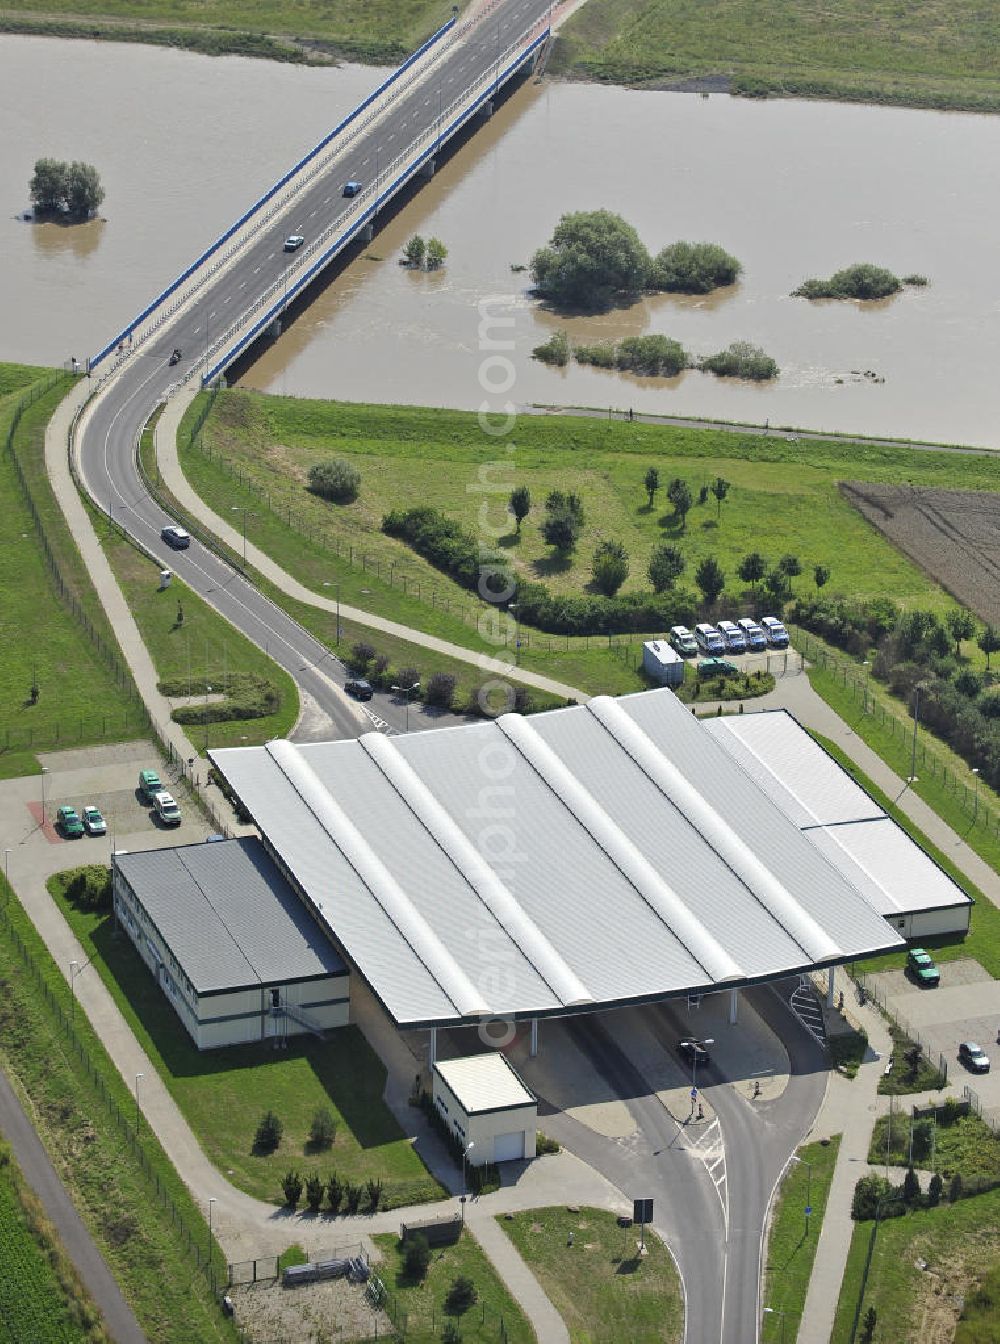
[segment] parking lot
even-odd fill
[[[995,980],[972,958],[939,963],[940,985],[932,988],[920,988],[901,970],[885,972],[868,977],[888,1011],[905,1029],[918,1032],[929,1057],[943,1056],[948,1065],[949,1091],[958,1095],[966,1083],[976,1091],[984,1108],[1000,1110],[1000,1047],[997,1043],[1000,1026],[1000,981]],[[966,1040],[977,1042],[991,1058],[991,1071],[986,1074],[970,1073],[957,1059],[958,1044]]]

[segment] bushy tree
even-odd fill
[[[328,1107],[322,1106],[315,1110],[312,1118],[309,1135],[309,1144],[316,1149],[332,1147],[336,1138],[336,1123],[333,1115]]]
[[[972,639],[976,632],[976,623],[971,613],[962,608],[953,608],[947,614],[945,619],[947,628],[955,642],[955,658],[961,658],[961,641]]]
[[[532,357],[548,365],[559,367],[566,367],[569,362],[571,351],[569,338],[565,330],[558,330],[546,341],[533,348]]]
[[[698,363],[698,367],[719,377],[727,377],[753,381],[766,381],[776,378],[780,371],[776,361],[759,346],[745,340],[737,340],[721,351],[702,357]]]
[[[778,569],[789,578],[798,577],[802,572],[802,566],[797,556],[785,553],[778,562]]]
[[[963,668],[955,677],[955,688],[963,695],[970,699],[975,699],[982,689],[982,680],[975,672],[968,668]]]
[[[422,1281],[426,1274],[430,1263],[431,1254],[427,1238],[421,1233],[417,1233],[407,1238],[404,1245],[403,1260],[403,1266],[405,1277],[412,1282]]]
[[[528,486],[522,485],[513,489],[509,498],[509,511],[515,519],[516,531],[520,534],[522,522],[528,516],[531,506],[531,498]]]
[[[398,670],[396,674],[396,684],[405,690],[414,688],[420,681],[420,671],[416,668],[409,665]]]
[[[424,239],[419,235],[414,235],[409,239],[404,248],[404,256],[408,265],[415,268],[422,268],[426,251],[426,245]]]
[[[448,250],[441,240],[432,236],[427,242],[426,259],[426,266],[428,270],[435,270],[443,266],[447,256]]]
[[[742,559],[737,568],[738,577],[744,582],[750,584],[752,590],[756,590],[756,585],[764,576],[766,572],[766,562],[763,556],[757,552],[751,552]]]
[[[336,1214],[340,1209],[344,1195],[344,1182],[337,1172],[332,1172],[328,1179],[326,1188],[328,1204],[332,1213]]]
[[[542,525],[542,534],[545,542],[563,554],[570,554],[574,548],[584,525],[584,513],[581,500],[575,493],[556,490],[549,493],[546,502],[546,515]]]
[[[79,161],[68,163],[47,158],[36,160],[29,190],[34,207],[41,213],[64,211],[74,217],[83,218],[89,217],[102,204],[105,194],[95,167]]]
[[[680,521],[682,531],[686,525],[686,517],[692,506],[692,494],[687,482],[680,478],[673,478],[667,488],[667,496],[674,510],[675,515]]]
[[[303,1192],[303,1181],[300,1174],[294,1170],[289,1170],[282,1179],[281,1184],[287,1206],[294,1208],[297,1204]]]
[[[711,492],[717,501],[717,516],[721,519],[721,506],[729,491],[730,487],[730,483],[720,476],[715,479],[711,486]]]
[[[902,288],[900,279],[885,268],[865,263],[850,266],[836,273],[828,279],[807,279],[792,294],[810,299],[858,299],[863,300],[883,298],[898,292]]]
[[[478,1293],[471,1278],[465,1275],[459,1275],[452,1281],[445,1299],[445,1307],[448,1312],[454,1314],[461,1314],[470,1308],[478,1299]]]
[[[651,335],[623,338],[614,349],[614,363],[616,368],[645,376],[673,377],[689,366],[690,359],[684,347],[677,341],[664,335],[652,334]]]
[[[709,555],[700,562],[695,573],[695,581],[702,594],[707,606],[712,607],[725,587],[725,575],[715,557]]]
[[[651,556],[648,567],[648,574],[653,590],[659,593],[671,588],[683,572],[686,564],[684,557],[678,547],[663,542],[655,548]]]
[[[429,705],[447,710],[452,708],[456,687],[456,679],[454,675],[440,671],[433,673],[427,684],[425,696],[425,702]]]
[[[96,169],[91,165],[75,160],[69,167],[66,176],[66,208],[71,215],[82,218],[87,218],[97,210],[105,198],[105,193]]]
[[[644,487],[647,493],[648,501],[648,506],[651,510],[654,504],[655,496],[660,487],[659,470],[654,466],[650,466],[646,471],[644,478]]]
[[[361,480],[360,472],[353,464],[343,459],[333,459],[328,461],[317,463],[310,468],[308,477],[310,490],[321,497],[339,503],[353,502],[358,496]]]
[[[314,1174],[307,1179],[305,1188],[307,1204],[311,1212],[318,1213],[322,1204],[325,1192],[325,1186],[323,1181],[319,1176]]]
[[[986,625],[977,637],[977,644],[986,657],[987,672],[990,667],[990,658],[992,654],[1000,651],[1000,632],[991,625]]]
[[[29,189],[32,202],[38,212],[52,212],[64,208],[67,190],[67,165],[63,162],[50,158],[42,158],[36,161]]]
[[[262,1117],[257,1126],[254,1144],[255,1151],[262,1152],[273,1152],[279,1146],[283,1133],[283,1124],[279,1116],[272,1110],[268,1110]]]
[[[601,306],[620,298],[637,294],[646,287],[650,266],[649,256],[636,231],[619,216],[606,210],[563,214],[547,247],[538,250],[532,259],[530,272],[540,294],[562,304],[587,307]]]
[[[928,1187],[927,1198],[928,1205],[935,1208],[940,1202],[943,1192],[943,1179],[939,1173],[935,1172],[931,1177]]]
[[[905,1174],[902,1189],[904,1202],[910,1205],[920,1202],[921,1194],[919,1180],[913,1167],[908,1167]]]
[[[604,540],[595,549],[592,565],[592,575],[595,584],[602,593],[612,598],[628,577],[629,569],[628,556],[623,544],[619,541]]]
[[[764,576],[763,585],[766,595],[775,603],[781,605],[791,597],[791,587],[788,576],[781,568],[775,568]]]
[[[353,671],[360,673],[365,672],[376,654],[375,648],[366,641],[358,641],[352,645],[348,659],[349,665]]]
[[[829,568],[821,564],[817,564],[814,568],[813,573],[814,580],[817,590],[822,589],[829,580],[831,573]]]
[[[883,1207],[882,1212],[884,1216],[899,1212],[898,1204],[887,1203],[887,1197],[891,1196],[896,1189],[884,1176],[873,1173],[862,1177],[856,1183],[852,1203],[852,1218],[857,1221],[874,1219],[880,1202]]]
[[[660,290],[692,294],[704,294],[716,288],[734,283],[741,271],[740,263],[717,244],[680,241],[662,248],[652,263],[651,286]]]

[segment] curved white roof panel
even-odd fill
[[[721,988],[896,948],[902,943],[860,892],[667,689],[521,718],[354,741],[221,750],[211,753],[306,899],[400,1025],[430,1025],[495,1016],[545,1015]]]

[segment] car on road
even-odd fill
[[[363,185],[360,181],[351,179],[344,184],[342,195],[345,197],[355,197],[360,191]]]
[[[739,675],[739,667],[724,658],[702,658],[697,665],[697,674],[700,678],[716,676],[722,677]]]
[[[107,831],[107,826],[105,820],[97,807],[93,805],[85,805],[82,810],[82,823],[84,828],[89,835],[104,835]]]
[[[161,530],[161,539],[174,549],[184,549],[189,547],[191,541],[190,534],[183,528],[173,525],[168,525]]]
[[[747,652],[747,640],[743,631],[733,622],[726,620],[720,620],[717,627],[724,639],[727,651],[737,653]]]
[[[694,634],[699,649],[706,654],[711,656],[724,654],[726,650],[725,640],[719,631],[712,625],[708,623],[701,623],[695,626]]]
[[[141,796],[147,801],[151,803],[157,793],[161,791],[163,787],[157,772],[151,769],[144,769],[139,771],[138,782],[138,789]]]
[[[749,618],[741,618],[736,623],[744,635],[748,649],[753,652],[765,651],[767,647],[767,637],[760,625],[755,621]]]
[[[349,680],[345,684],[345,691],[354,698],[360,700],[369,700],[373,698],[374,691],[372,686],[367,680],[358,678]]]
[[[766,616],[761,619],[760,624],[764,631],[769,645],[774,648],[787,649],[790,643],[788,634],[782,622],[774,617]]]
[[[958,1052],[959,1059],[971,1072],[985,1073],[990,1071],[990,1062],[989,1058],[978,1044],[971,1042],[963,1042],[959,1045]]]
[[[699,1041],[692,1039],[683,1039],[678,1042],[677,1049],[681,1056],[690,1063],[704,1065],[710,1062],[710,1054],[706,1046]]]
[[[932,958],[924,949],[918,947],[908,950],[906,969],[915,980],[922,986],[937,986],[940,981],[940,972]]]
[[[57,811],[57,825],[66,838],[81,838],[84,834],[84,828],[76,809],[71,806],[65,805],[59,807]]]
[[[669,632],[669,644],[681,656],[688,657],[698,655],[698,645],[692,632],[686,627],[682,625],[675,625]]]
[[[179,825],[181,821],[181,812],[176,802],[171,794],[164,790],[160,790],[153,796],[153,804],[156,812],[161,821],[168,825]]]
[[[303,235],[295,233],[288,236],[285,240],[283,246],[283,251],[289,253],[298,250],[304,243],[305,239]]]

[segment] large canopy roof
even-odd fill
[[[549,1015],[733,986],[899,947],[900,940],[870,905],[669,690],[658,690],[535,715],[389,737],[373,733],[353,741],[216,750],[212,754],[290,876],[400,1025],[437,1025],[493,1017]]]

